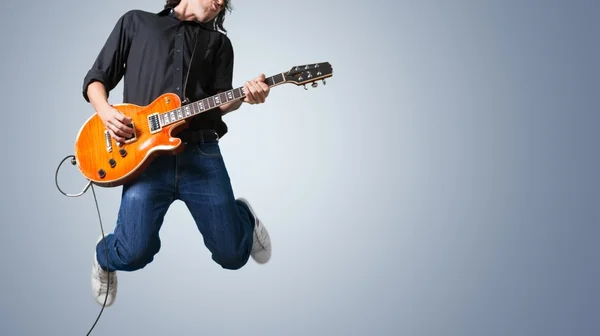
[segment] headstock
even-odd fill
[[[288,72],[284,73],[285,81],[291,83],[298,85],[298,86],[303,85],[306,91],[307,89],[305,84],[312,83],[312,87],[317,87],[318,85],[317,81],[321,79],[324,85],[326,84],[325,79],[333,76],[333,70],[331,64],[328,62],[323,62],[321,63],[299,65],[292,67]]]

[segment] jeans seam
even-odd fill
[[[177,185],[177,183],[181,178],[185,174],[179,174],[180,159],[179,155],[176,155],[175,158],[174,177],[175,182]]]

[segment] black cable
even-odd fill
[[[60,162],[56,170],[55,175],[55,183],[57,188],[62,195],[69,197],[77,197],[81,196],[91,187],[99,220],[100,224],[101,232],[105,247],[106,259],[108,262],[108,255],[106,241],[102,221],[99,207],[95,191],[91,180],[86,187],[78,194],[69,194],[64,192],[60,187],[58,183],[58,174],[61,167],[65,160],[71,158],[71,164],[76,166],[76,160],[74,155],[68,155]],[[86,335],[89,336],[99,320],[104,310],[108,296],[110,288],[110,274],[109,276],[109,280],[107,284],[107,289],[104,301],[101,309],[95,321]]]
[[[71,158],[71,164],[76,166],[76,159],[74,155],[68,155],[61,161],[56,170],[55,179],[56,186],[60,193],[68,197],[77,197],[81,196],[91,187],[99,219],[102,236],[105,246],[106,259],[108,259],[107,247],[97,198],[94,189],[92,182],[88,182],[87,186],[78,194],[67,194],[61,189],[58,183],[58,171],[66,159]],[[188,80],[197,45],[199,32],[201,28],[198,27],[194,35],[194,44],[190,58],[190,63],[188,67],[182,91],[183,100],[182,104],[190,103],[186,93]],[[110,274],[105,299],[101,309],[96,319],[96,320],[86,335],[89,336],[91,332],[97,323],[104,310],[110,288]],[[174,13],[172,9],[170,13]]]

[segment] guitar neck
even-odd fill
[[[159,113],[158,116],[161,126],[166,126],[173,123],[199,115],[201,113],[211,110],[220,106],[245,97],[246,95],[243,91],[243,87],[239,87],[234,89],[222,92],[212,96],[184,105],[180,107],[163,113]],[[285,78],[282,72],[280,74],[265,78],[265,83],[271,87],[279,85],[285,82]]]

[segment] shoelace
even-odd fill
[[[110,284],[110,289],[114,289],[114,278],[115,280],[114,274],[110,273],[99,268],[98,273],[100,281],[100,287],[99,291],[101,294],[106,292],[108,289],[109,282]]]
[[[264,244],[263,240],[265,240],[266,236],[266,235],[263,230],[262,226],[260,222],[259,221],[255,228],[253,240],[253,246],[250,253],[254,253],[259,251],[264,250],[267,248]]]

